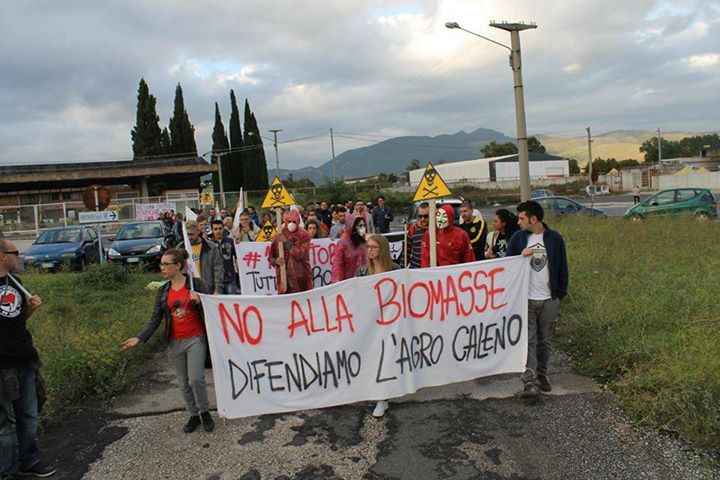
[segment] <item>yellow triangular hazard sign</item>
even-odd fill
[[[263,226],[260,231],[256,239],[256,242],[271,242],[272,238],[276,232],[276,230],[271,221],[267,221]]]
[[[271,208],[294,205],[296,203],[290,194],[284,186],[278,177],[275,177],[272,182],[269,190],[262,205],[262,208]]]
[[[414,196],[413,201],[420,201],[438,198],[451,195],[451,192],[435,168],[431,163],[428,163],[422,178]]]

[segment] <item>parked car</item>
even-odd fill
[[[119,230],[108,250],[108,260],[115,262],[129,265],[140,264],[145,264],[153,268],[159,268],[160,258],[166,250],[175,246],[176,238],[162,221],[141,221],[126,224]]]
[[[606,212],[602,209],[592,208],[588,207],[568,198],[560,196],[549,196],[533,199],[541,205],[546,213],[550,213],[558,216],[573,215],[578,214],[598,216],[606,216]]]
[[[531,191],[530,198],[533,200],[540,198],[547,197],[552,197],[556,195],[553,191],[545,189],[538,189],[540,190],[535,190]]]
[[[652,215],[667,215],[690,214],[694,215],[700,219],[717,218],[717,205],[715,197],[710,190],[703,188],[680,188],[661,191],[645,199],[627,210],[623,218],[638,221]]]
[[[36,267],[48,270],[56,270],[61,264],[66,263],[76,269],[83,269],[85,265],[99,261],[100,237],[96,229],[90,226],[74,226],[70,227],[60,227],[50,228],[42,232],[29,248],[24,257],[25,267]]]

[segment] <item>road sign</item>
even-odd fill
[[[82,197],[84,205],[90,210],[105,210],[111,202],[111,198],[110,191],[104,186],[93,185],[93,186],[87,188],[83,193]]]
[[[437,171],[431,163],[428,164],[415,194],[413,201],[423,201],[447,196],[451,195],[451,192]]]
[[[79,212],[79,222],[83,224],[88,223],[103,223],[119,221],[119,211],[109,210],[104,211],[94,212]]]
[[[267,194],[262,205],[262,208],[271,208],[294,205],[296,203],[290,194],[284,186],[278,177],[275,177]]]

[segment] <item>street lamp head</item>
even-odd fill
[[[453,29],[459,29],[460,27],[458,23],[456,22],[448,22],[445,24],[446,28]]]

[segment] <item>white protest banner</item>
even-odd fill
[[[276,271],[269,263],[270,242],[241,242],[235,245],[236,250],[241,291],[244,295],[277,295]],[[328,238],[312,239],[309,252],[313,283],[315,288],[330,284],[331,280],[331,263],[336,241]]]
[[[135,204],[135,220],[156,220],[166,212],[175,211],[177,205],[173,202],[169,202],[167,203],[157,203],[139,204]]]
[[[392,399],[424,388],[499,374],[524,371],[527,352],[527,303],[529,259],[518,256],[430,269],[404,269],[382,274],[350,279],[304,293],[270,296],[225,295],[219,296],[201,295],[212,361],[219,415],[230,418],[319,408],[368,400]]]
[[[196,221],[197,219],[197,214],[190,209],[190,207],[186,206],[185,209],[185,220],[188,221]]]

